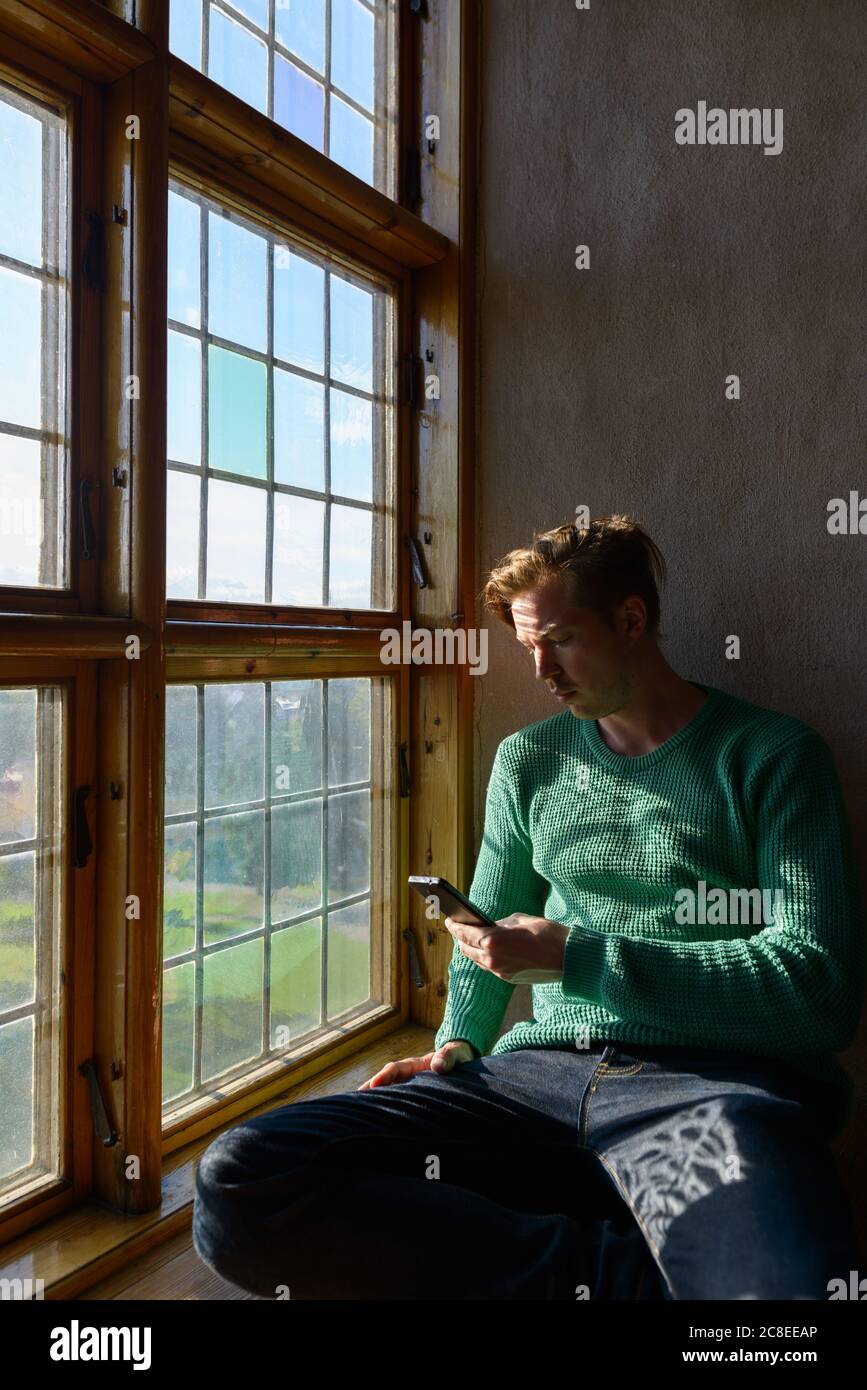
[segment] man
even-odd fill
[[[659,650],[659,588],[665,562],[646,532],[624,517],[608,517],[538,535],[494,569],[483,593],[488,610],[508,625],[563,708],[502,740],[490,775],[484,835],[469,897],[496,925],[493,930],[445,922],[455,939],[446,1011],[431,1054],[390,1063],[354,1093],[286,1106],[223,1135],[205,1154],[197,1176],[195,1247],[213,1269],[269,1298],[283,1285],[299,1298],[820,1299],[860,1264],[850,1213],[827,1142],[847,1119],[852,1084],[833,1056],[853,1039],[865,991],[864,920],[843,799],[828,746],[806,723],[679,677]],[[507,1002],[517,982],[533,983],[533,1016],[498,1039]]]

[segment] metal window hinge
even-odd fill
[[[411,13],[417,16],[427,18],[427,11],[426,0],[408,0],[408,7]]]
[[[93,487],[92,479],[83,478],[80,483],[79,493],[80,515],[80,530],[81,558],[86,561],[94,558],[96,545],[95,534],[90,510],[89,495]]]
[[[76,869],[85,867],[93,847],[87,819],[85,803],[90,793],[89,784],[78,788],[74,791],[72,824],[73,840],[73,864]]]
[[[406,534],[402,539],[409,552],[413,576],[419,588],[427,588],[427,582],[418,545],[414,538]]]
[[[414,983],[417,988],[422,988],[427,984],[423,973],[420,960],[415,942],[414,935],[410,927],[403,930],[403,937],[408,941],[410,961],[410,967]]]
[[[399,794],[401,798],[409,797],[410,792],[410,777],[407,759],[407,742],[402,742],[399,746]]]
[[[98,1079],[94,1065],[92,1061],[87,1061],[78,1066],[79,1073],[87,1079],[89,1086],[92,1116],[96,1135],[102,1142],[105,1147],[110,1147],[118,1143],[118,1133],[111,1126],[101,1092]]]

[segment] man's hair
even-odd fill
[[[492,570],[481,595],[488,610],[501,621],[514,628],[510,602],[520,592],[561,577],[572,592],[576,606],[591,608],[611,627],[615,607],[629,595],[640,595],[647,606],[647,633],[658,635],[660,611],[658,584],[665,583],[666,569],[664,557],[643,527],[623,515],[613,515],[592,519],[584,530],[570,522],[545,532],[535,532],[531,545],[510,551]]]

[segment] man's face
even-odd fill
[[[621,709],[627,702],[634,685],[635,638],[643,628],[640,599],[637,612],[634,600],[627,600],[616,613],[614,631],[590,608],[575,606],[571,593],[559,577],[542,586],[524,590],[513,599],[511,609],[517,638],[533,658],[537,678],[547,682],[558,703],[580,718],[603,718]]]

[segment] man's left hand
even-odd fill
[[[446,916],[444,924],[458,944],[463,954],[508,983],[553,983],[562,980],[564,950],[570,927],[553,921],[520,913],[514,913],[506,918],[497,920],[494,928],[459,923]]]

